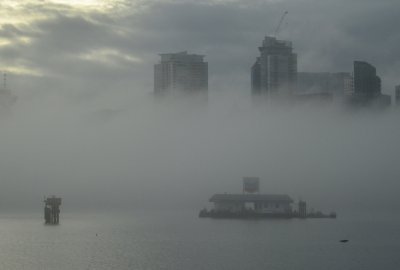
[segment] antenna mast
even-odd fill
[[[6,91],[7,89],[7,74],[5,71],[3,74],[3,91]]]

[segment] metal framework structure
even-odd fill
[[[44,210],[44,214],[45,224],[48,224],[55,225],[59,224],[59,219],[60,207],[62,199],[54,196],[44,199],[44,200],[45,205]]]

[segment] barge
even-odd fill
[[[299,200],[297,207],[297,209],[293,210],[292,205],[294,202],[292,198],[285,194],[259,194],[260,182],[258,177],[243,177],[243,194],[216,194],[211,197],[209,201],[213,203],[213,207],[210,211],[205,208],[199,212],[199,217],[203,218],[207,217],[212,218],[230,218],[245,219],[268,218],[303,218],[336,218],[336,213],[325,214],[319,211],[316,212],[312,211],[308,213],[307,210],[307,205],[305,201]]]
[[[336,213],[334,212],[327,214],[317,211],[307,212],[307,205],[305,201],[300,200],[297,205],[297,209],[292,209],[293,200],[288,195],[274,194],[215,194],[208,200],[214,204],[214,206],[211,210],[203,209],[199,212],[199,217],[204,218],[204,217],[215,218],[247,219],[268,218],[279,218],[283,219],[296,218],[336,218]]]

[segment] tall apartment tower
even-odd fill
[[[160,62],[154,66],[154,92],[158,94],[164,94],[174,92],[178,93],[193,94],[207,93],[208,89],[208,63],[204,61],[204,55],[188,54],[185,50],[184,52],[174,53],[160,54],[161,58]]]
[[[378,109],[383,109],[388,108],[391,104],[391,96],[387,95],[381,93],[381,81],[380,77],[376,75],[376,68],[370,64],[366,62],[362,61],[354,61],[354,71],[353,78],[354,92],[349,96],[348,101],[350,105],[354,105],[358,107],[372,107]]]
[[[297,54],[293,53],[292,43],[288,41],[279,40],[274,37],[266,36],[260,48],[259,46],[260,55],[251,69],[252,94],[257,95],[257,94],[270,96],[284,94],[282,95],[290,94],[295,87],[297,75]]]
[[[354,61],[354,93],[360,95],[371,96],[377,96],[381,94],[381,81],[380,77],[376,75],[376,68],[370,64],[366,62],[362,61]]]

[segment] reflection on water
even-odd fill
[[[188,212],[154,213],[136,213],[114,214],[98,213],[82,214],[66,213],[61,218],[59,226],[44,226],[41,215],[0,215],[0,269],[186,269],[340,269],[399,269],[400,261],[398,254],[400,247],[400,220],[384,216],[380,217],[374,216],[361,217],[341,216],[335,220],[314,219],[310,220],[218,220],[197,218],[197,213]],[[342,238],[350,239],[348,243],[339,243]]]

